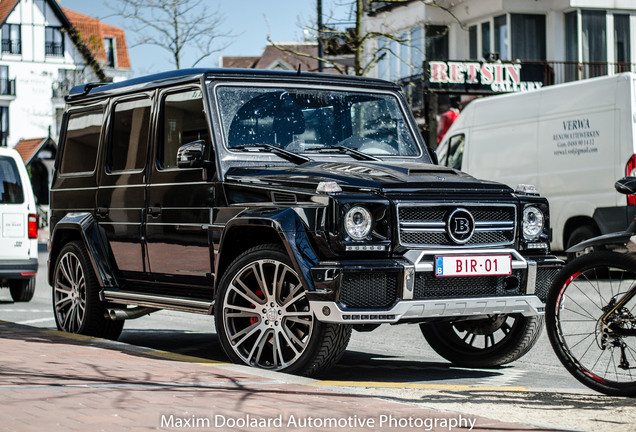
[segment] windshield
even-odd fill
[[[386,156],[415,157],[420,155],[420,150],[407,125],[397,99],[394,95],[385,93],[367,93],[326,89],[298,89],[223,85],[217,87],[216,92],[226,145],[230,150],[248,146],[268,145],[276,146],[295,153],[334,153],[351,154],[346,151],[352,149],[368,155],[382,157]]]

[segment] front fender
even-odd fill
[[[311,279],[307,277],[311,268],[320,261],[312,246],[310,229],[309,225],[311,220],[315,220],[316,209],[301,209],[285,208],[268,210],[258,209],[244,211],[228,222],[221,238],[218,257],[222,261],[223,246],[228,240],[225,235],[234,228],[259,226],[268,229],[272,229],[277,232],[284,246],[301,281],[307,290],[312,292],[315,288]]]
[[[72,232],[79,235],[88,253],[93,268],[97,277],[99,285],[103,288],[117,288],[118,286],[114,271],[110,259],[111,255],[105,235],[95,220],[92,214],[88,213],[72,213],[65,216],[56,224],[51,235],[51,254],[48,272],[49,285],[53,285],[55,262],[60,251],[64,244],[65,233]]]
[[[626,244],[633,235],[632,233],[624,231],[625,232],[619,232],[607,234],[596,237],[589,239],[577,244],[566,250],[566,253],[572,253],[582,251],[588,248],[597,246],[610,245],[622,245]]]

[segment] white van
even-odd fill
[[[28,302],[32,299],[35,288],[35,278],[38,268],[38,224],[35,200],[27,171],[21,158],[16,150],[0,147],[0,287],[8,287],[14,301]]]
[[[553,229],[552,250],[563,250],[585,239],[601,234],[624,230],[636,214],[636,196],[625,197],[614,190],[615,181],[627,175],[636,175],[636,73],[623,73],[616,75],[545,87],[537,91],[497,96],[476,100],[467,105],[445,136],[437,150],[440,163],[467,172],[476,177],[505,183],[514,188],[519,184],[534,184],[542,195],[548,198],[550,205],[551,225]]]

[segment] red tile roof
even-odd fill
[[[296,54],[297,53],[305,54],[308,56],[316,57],[318,53],[318,48],[317,44],[283,44],[271,45],[267,45],[259,61],[255,64],[254,68],[259,69],[269,69],[272,65],[278,61],[282,62],[288,67],[293,70],[297,69],[299,63],[303,71],[318,71],[318,59]]]
[[[3,24],[6,20],[15,7],[19,0],[3,0],[1,1],[0,2],[0,24]]]
[[[104,44],[104,37],[114,37],[117,50],[116,68],[131,68],[124,31],[120,28],[103,23],[96,18],[86,15],[64,8],[62,8],[63,12],[71,23],[79,33],[83,42],[93,55],[99,62],[106,62],[107,60]]]
[[[15,147],[15,150],[18,152],[26,165],[32,158],[39,149],[45,142],[48,138],[37,138],[35,139],[21,139]]]
[[[260,58],[261,57],[243,56],[223,56],[221,60],[221,67],[226,68],[254,68],[255,65]]]

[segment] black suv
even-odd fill
[[[49,272],[56,323],[60,330],[115,339],[126,320],[164,309],[215,315],[216,331],[224,349],[233,362],[312,376],[335,363],[345,351],[352,329],[371,330],[383,323],[419,323],[424,337],[437,352],[456,364],[473,367],[495,366],[517,359],[530,349],[540,332],[547,288],[560,262],[549,254],[548,203],[530,187],[515,190],[431,163],[436,157],[424,143],[398,86],[379,80],[305,73],[194,69],[166,73],[105,85],[89,84],[73,88],[68,96],[51,195],[51,229]]]

